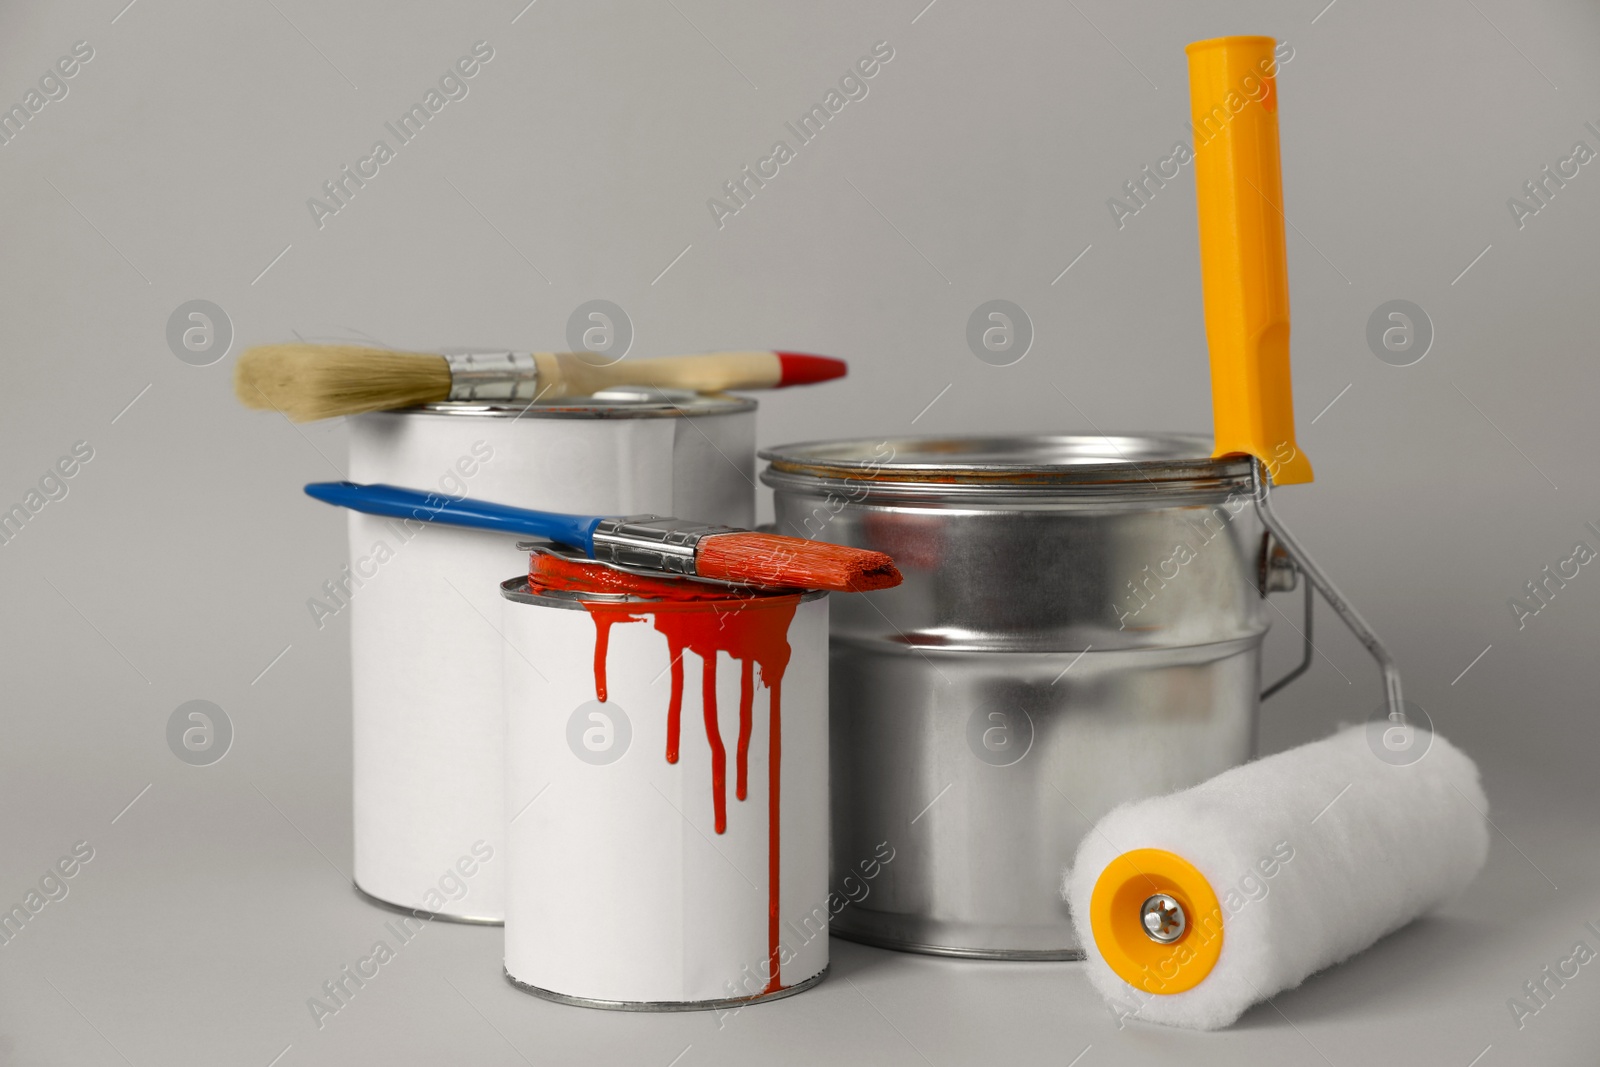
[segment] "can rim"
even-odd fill
[[[755,410],[759,404],[755,399],[724,393],[706,393],[641,386],[606,389],[589,397],[522,403],[518,402],[448,401],[395,410],[369,413],[374,415],[401,416],[431,415],[457,417],[597,419],[667,418],[741,413]]]
[[[855,495],[1027,497],[1070,495],[1097,499],[1197,493],[1209,495],[1251,487],[1252,464],[1248,456],[1211,457],[1212,441],[1201,435],[1127,433],[1108,435],[1067,434],[935,436],[802,442],[765,449],[758,454],[769,463],[761,479],[773,488],[845,486]],[[1030,455],[1060,457],[1056,461],[1030,461]],[[1018,459],[993,458],[1016,454]],[[895,459],[908,454],[918,459]]]
[[[518,979],[511,974],[508,968],[503,968],[504,976],[512,986],[526,993],[558,1003],[591,1008],[647,1013],[736,1009],[745,1005],[786,998],[807,990],[818,984],[830,973],[831,961],[814,975],[772,992],[739,997],[704,1000],[674,1001],[634,1001],[599,999],[555,992]]]
[[[698,604],[714,610],[728,610],[728,604],[752,604],[782,597],[798,597],[801,603],[811,602],[829,595],[827,590],[785,591],[776,590],[755,595],[731,595],[727,597],[693,601],[675,601],[616,593],[604,593],[551,590],[532,591],[527,573],[500,582],[500,593],[503,599],[513,602],[581,610],[585,604],[623,604],[638,605],[643,611],[667,603]]]

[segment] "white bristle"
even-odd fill
[[[1400,766],[1379,757],[1381,742],[1370,728],[1356,725],[1323,740],[1230,770],[1192,789],[1119,806],[1087,834],[1063,882],[1076,929],[1087,951],[1089,978],[1116,1012],[1130,1018],[1198,1029],[1227,1027],[1254,1003],[1298,985],[1309,975],[1352,956],[1461,891],[1478,874],[1488,850],[1487,807],[1475,763],[1441,737],[1415,732],[1412,744],[1430,743],[1421,759]],[[1096,944],[1090,918],[1090,901],[1102,871],[1120,855],[1143,847],[1168,851],[1192,863],[1216,892],[1222,914],[1222,948],[1210,972],[1187,991],[1163,993],[1133,986],[1118,976]]]
[[[242,354],[235,367],[234,386],[237,398],[247,407],[280,411],[297,422],[399,408],[446,400],[451,390],[451,373],[444,357],[355,346],[283,344],[253,347]]]

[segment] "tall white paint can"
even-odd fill
[[[793,994],[821,981],[829,962],[827,601],[821,592],[752,594],[683,579],[638,578],[564,553],[535,553],[531,575],[502,583],[507,741],[507,890],[505,964],[508,979],[529,992],[568,1003],[631,1010],[713,1009]]]
[[[349,513],[350,577],[344,584],[351,614],[355,882],[360,891],[382,903],[465,921],[498,922],[504,919],[504,752],[499,581],[527,558],[510,536]],[[351,418],[351,480],[390,484],[552,511],[618,515],[650,512],[739,526],[753,523],[754,400],[619,389],[580,401],[525,405],[443,404]],[[459,875],[462,857],[474,856],[472,877]]]

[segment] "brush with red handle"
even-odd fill
[[[845,362],[828,357],[769,350],[731,351],[598,364],[594,353],[535,353],[498,350],[428,354],[346,345],[282,344],[252,347],[239,356],[234,375],[235,394],[246,407],[279,411],[299,422],[455,400],[514,403],[588,396],[608,388],[640,386],[708,392],[777,388],[826,381],[846,374]]]
[[[379,484],[329,482],[308,484],[304,492],[320,501],[370,514],[434,522],[540,538],[582,550],[589,558],[641,571],[768,587],[818,589],[861,592],[898,586],[903,578],[889,556],[880,552],[656,516],[598,517],[545,512]]]

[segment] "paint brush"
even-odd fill
[[[545,539],[583,551],[589,558],[640,571],[767,587],[867,591],[898,586],[903,578],[888,555],[880,552],[658,516],[595,517],[546,512],[380,484],[363,485],[346,481],[308,484],[305,493],[324,502],[369,514],[502,532]]]
[[[594,353],[532,353],[501,350],[445,353],[414,353],[351,345],[279,344],[249,348],[238,359],[234,375],[235,396],[248,408],[280,411],[297,422],[448,401],[520,403],[590,395],[610,387],[639,386],[707,392],[776,388],[820,382],[845,375],[847,368],[843,360],[778,350],[730,351],[599,364]]]

